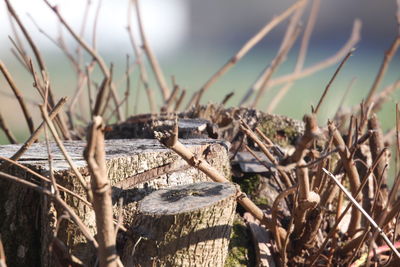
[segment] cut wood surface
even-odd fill
[[[174,126],[176,114],[168,113],[164,113],[160,114],[144,114],[133,116],[123,122],[109,125],[105,134],[106,139],[119,139],[142,138],[154,138],[154,131],[161,131],[170,129]],[[185,139],[202,138],[206,138],[210,137],[209,131],[210,123],[208,120],[195,118],[178,118],[179,137]]]
[[[227,255],[230,235],[236,208],[236,187],[229,183],[202,182],[159,190],[145,197],[139,204],[139,213],[136,217],[130,229],[131,234],[125,247],[123,258],[124,266],[223,266]]]
[[[113,189],[113,201],[117,202],[120,197],[124,198],[123,208],[124,224],[129,226],[136,212],[137,202],[150,193],[158,189],[173,186],[205,181],[211,181],[204,174],[189,165],[176,154],[163,146],[155,139],[125,139],[123,140],[106,140],[106,161],[108,176]],[[53,264],[47,249],[57,222],[57,217],[63,214],[55,214],[54,209],[49,209],[49,200],[28,189],[16,184],[0,181],[0,214],[4,214],[0,219],[0,230],[8,259],[12,259],[11,266],[28,266],[32,264],[47,266]],[[189,139],[181,141],[195,153],[203,156],[210,164],[227,177],[230,177],[230,168],[228,154],[229,144],[223,141],[204,139]],[[57,237],[72,248],[71,252],[85,263],[92,264],[95,252],[81,233],[78,227],[68,221],[63,221]],[[71,170],[55,143],[51,143],[54,173],[57,183],[85,197],[85,191]],[[48,157],[45,145],[40,142],[32,145],[19,161],[26,166],[45,175],[49,172]],[[95,218],[93,210],[80,200],[62,192],[62,196],[95,235]],[[66,149],[84,178],[88,180],[89,174],[86,162],[83,157],[83,152],[86,142],[80,141],[64,142]],[[32,181],[37,181],[32,175],[12,165],[7,172]],[[18,150],[19,145],[0,146],[0,155],[4,157],[10,157]]]

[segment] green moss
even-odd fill
[[[247,175],[249,176],[239,177],[237,178],[233,177],[233,181],[238,184],[240,185],[242,191],[248,195],[251,196],[255,193],[260,183],[260,177],[257,175]]]
[[[261,121],[259,125],[260,130],[269,138],[276,144],[284,147],[288,145],[294,145],[298,137],[302,135],[304,131],[304,125],[302,122],[291,119],[283,116],[271,115],[266,115]]]
[[[253,246],[250,235],[246,226],[244,222],[239,218],[235,218],[233,225],[230,243],[229,246],[229,252],[225,263],[225,267],[248,266],[254,266],[255,260],[255,256]]]
[[[265,198],[260,197],[257,197],[254,199],[254,203],[258,206],[262,207],[263,206],[267,206],[269,203],[267,199]]]

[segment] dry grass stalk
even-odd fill
[[[248,53],[255,45],[259,42],[274,28],[288,17],[294,12],[306,4],[307,0],[299,0],[294,4],[278,16],[275,17],[268,23],[255,35],[243,45],[239,51],[222,67],[213,75],[209,79],[192,97],[195,101],[196,105],[198,105],[203,95],[216,81]]]
[[[100,266],[118,266],[117,261],[115,231],[113,223],[113,215],[111,193],[111,187],[108,178],[105,158],[104,141],[104,125],[101,116],[95,116],[88,132],[88,143],[84,153],[86,161],[88,162],[88,167],[91,174],[91,190],[93,193],[93,205],[96,216],[97,236],[99,243],[98,255]]]
[[[131,0],[134,4],[138,23],[141,37],[142,41],[142,46],[147,56],[154,73],[162,94],[164,102],[166,102],[170,96],[170,92],[165,79],[162,71],[158,61],[155,55],[148,42],[147,37],[143,28],[143,26],[140,9],[139,5],[138,0]]]

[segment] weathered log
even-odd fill
[[[211,180],[196,169],[190,166],[176,154],[163,146],[156,140],[146,139],[124,140],[106,140],[106,158],[108,174],[113,190],[113,198],[115,202],[122,196],[124,200],[123,210],[125,226],[130,225],[136,212],[137,202],[150,193],[158,189],[173,186]],[[52,257],[48,252],[48,248],[52,241],[53,232],[60,215],[50,204],[48,199],[22,186],[0,180],[0,231],[5,248],[9,266],[49,266],[54,264]],[[226,176],[230,177],[230,169],[227,151],[229,147],[227,142],[207,139],[194,139],[190,140],[182,140],[194,153],[202,155],[214,167]],[[58,233],[58,238],[70,248],[72,254],[88,265],[92,265],[95,258],[93,247],[89,244],[77,226],[65,219],[61,224]],[[56,145],[52,142],[51,147],[54,173],[57,183],[73,191],[81,196],[85,196],[85,191],[69,167]],[[33,145],[18,162],[42,174],[47,175],[49,170],[46,147],[41,142]],[[95,218],[93,210],[80,200],[68,194],[61,192],[62,196],[95,235]],[[80,141],[64,142],[65,147],[84,177],[88,180],[89,174],[86,163],[83,157],[83,149],[87,143]],[[6,172],[26,179],[37,182],[35,177],[15,166],[10,166]],[[0,156],[9,157],[20,147],[17,145],[0,146]]]
[[[169,113],[163,113],[161,114],[142,114],[130,117],[126,121],[108,126],[105,135],[105,139],[121,139],[144,138],[154,139],[154,131],[163,131],[174,127],[176,115]],[[210,137],[209,133],[210,129],[210,122],[204,119],[190,118],[178,118],[179,137],[183,139],[206,138]]]
[[[170,188],[157,191],[145,197],[139,204],[139,210],[140,214],[136,217],[130,230],[132,234],[125,247],[122,260],[125,266],[223,266],[227,255],[230,235],[236,208],[236,189],[233,184],[208,182],[206,183],[198,183]]]

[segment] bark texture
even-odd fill
[[[137,209],[137,202],[150,193],[156,190],[167,187],[205,181],[211,181],[204,174],[189,165],[176,154],[163,146],[157,140],[147,139],[127,139],[123,140],[106,140],[106,162],[108,175],[111,183],[113,200],[115,204],[120,197],[124,198],[123,208],[124,226],[130,225]],[[9,266],[49,266],[54,264],[48,249],[59,216],[46,198],[21,186],[0,180],[0,225],[0,230],[5,248]],[[230,177],[230,169],[227,151],[229,147],[228,142],[206,139],[181,140],[195,153],[204,156],[209,163],[227,177]],[[93,264],[95,252],[93,247],[89,245],[79,229],[71,222],[65,220],[61,223],[58,238],[71,248],[71,253],[87,264]],[[85,192],[54,143],[51,147],[55,176],[58,183],[83,196]],[[45,145],[38,143],[33,145],[19,161],[26,166],[43,174],[48,174],[48,160]],[[76,198],[61,192],[62,196],[95,235],[95,215],[92,209]],[[89,180],[89,172],[83,156],[83,151],[86,143],[81,141],[64,142],[65,147],[84,177]],[[18,149],[19,145],[0,146],[0,156],[11,157]],[[12,174],[33,181],[37,181],[33,176],[13,166],[6,170]]]
[[[236,206],[236,189],[234,185],[226,183],[203,182],[156,191],[143,199],[139,205],[139,214],[134,221],[130,229],[131,234],[123,253],[124,266],[223,266],[228,252],[228,247]]]

